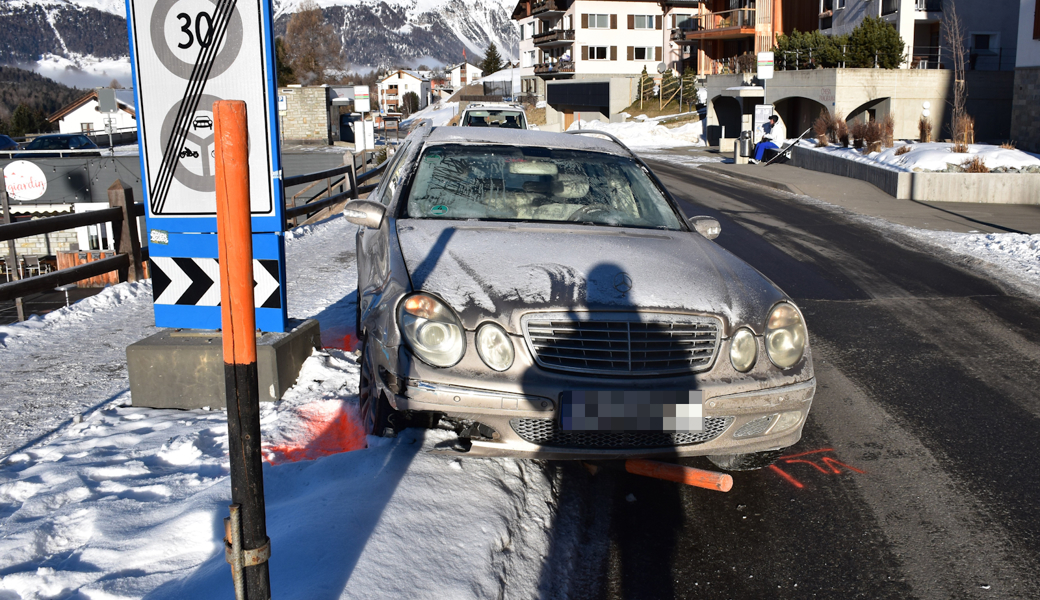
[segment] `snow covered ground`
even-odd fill
[[[569,130],[586,129],[600,130],[612,134],[632,149],[662,149],[706,145],[704,134],[704,121],[701,120],[670,129],[651,119],[629,121],[625,123],[610,123],[602,121],[577,121],[570,126]]]
[[[459,102],[438,102],[413,114],[407,119],[401,122],[402,129],[406,129],[417,123],[423,119],[431,119],[434,126],[445,126],[458,112]]]
[[[92,298],[23,324],[0,327],[0,360],[4,365],[2,430],[25,433],[0,451],[0,584],[0,599],[232,598],[231,578],[221,549],[222,521],[230,501],[225,412],[156,410],[130,407],[124,347],[154,331],[149,283],[117,285]],[[357,365],[352,354],[334,347],[349,346],[354,310],[354,226],[339,218],[295,230],[287,237],[289,316],[321,319],[326,349],[307,360],[298,382],[279,403],[262,405],[262,428],[268,463],[264,469],[273,592],[277,598],[471,598],[539,596],[538,583],[553,515],[549,480],[534,462],[443,457],[428,452],[449,437],[448,432],[409,430],[396,439],[363,438],[356,424]]]
[[[992,145],[974,144],[968,145],[968,153],[954,153],[951,149],[953,144],[940,142],[928,143],[916,143],[896,142],[895,146],[879,152],[865,154],[856,149],[833,145],[817,148],[814,141],[804,140],[799,144],[815,151],[822,152],[858,162],[872,164],[903,172],[926,171],[946,171],[953,165],[959,166],[967,160],[977,157],[981,159],[989,169],[1014,169],[1019,171],[1028,170],[1040,173],[1040,157],[1015,149],[1007,149]],[[896,151],[907,146],[911,149],[897,156]]]

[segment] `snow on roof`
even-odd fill
[[[421,73],[417,71],[409,70],[402,70],[396,70],[387,74],[381,81],[385,81],[393,77],[403,75],[408,75],[414,78],[418,79],[422,81],[427,81],[430,79]]]

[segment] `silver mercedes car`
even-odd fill
[[[594,131],[571,134],[467,128],[433,128],[426,122],[412,132],[389,162],[381,183],[368,199],[349,202],[343,213],[360,228],[357,234],[358,294],[357,336],[361,341],[360,409],[368,432],[382,436],[421,420],[454,428],[459,439],[455,449],[472,455],[564,459],[603,459],[704,455],[725,470],[761,468],[799,440],[816,388],[805,322],[796,305],[766,277],[712,241],[721,231],[717,220],[705,217],[684,218],[676,202],[649,168],[617,139]]]

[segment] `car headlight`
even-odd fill
[[[774,307],[767,320],[765,337],[767,353],[773,364],[782,369],[788,368],[796,364],[803,357],[806,341],[806,331],[800,315],[795,307],[789,303],[783,302]]]
[[[732,336],[730,347],[730,356],[732,365],[737,371],[746,372],[754,366],[757,358],[757,343],[753,333],[749,330],[745,328],[741,328]]]
[[[477,332],[476,339],[477,350],[480,357],[487,366],[497,371],[505,371],[512,365],[514,358],[514,348],[507,334],[500,326],[489,323],[482,326]]]
[[[465,335],[460,321],[453,311],[446,305],[434,297],[424,294],[415,294],[405,299],[399,310],[398,321],[403,337],[412,351],[422,360],[436,367],[449,367],[458,363],[465,351]]]

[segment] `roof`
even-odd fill
[[[98,97],[97,90],[92,90],[57,111],[48,117],[48,121],[53,123],[61,119],[92,100],[96,102]],[[135,116],[135,104],[134,91],[131,89],[116,89],[116,100],[119,108],[130,115]]]
[[[396,76],[404,75],[408,75],[421,81],[425,81],[429,80],[420,73],[416,71],[408,70],[397,70],[388,74],[383,78],[379,81],[385,81],[390,78]]]
[[[630,150],[609,139],[597,135],[587,134],[582,135],[525,130],[492,128],[454,127],[435,127],[426,139],[427,143],[434,144],[461,143],[482,143],[532,146],[593,151],[625,156],[631,156]]]

